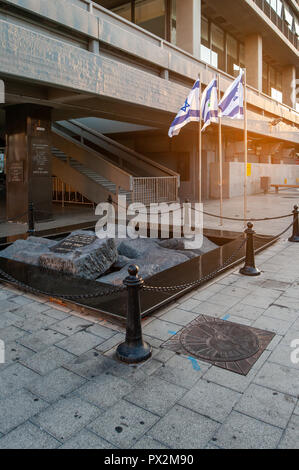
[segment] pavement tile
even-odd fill
[[[272,353],[270,357],[270,361],[279,364],[297,369],[299,372],[299,353],[297,353],[296,357],[298,358],[298,362],[294,363],[291,356],[292,352],[295,352],[293,348],[289,345],[283,343],[279,345],[278,345]],[[299,337],[298,340],[297,346],[299,349]]]
[[[240,303],[238,303],[231,307],[228,311],[229,314],[235,316],[246,318],[253,321],[257,320],[264,312],[265,310],[261,308],[256,307],[247,305]]]
[[[0,313],[9,311],[14,309],[18,306],[15,303],[5,299],[4,300],[2,299],[0,303]]]
[[[56,308],[49,308],[42,313],[45,315],[51,317],[57,320],[63,320],[69,317],[71,315],[68,313],[66,313]]]
[[[121,448],[126,448],[130,447],[152,427],[156,423],[159,418],[153,414],[133,404],[121,400],[104,413],[100,415],[97,419],[86,427],[103,438]]]
[[[16,363],[7,367],[1,371],[0,378],[0,397],[4,397],[26,386],[31,383],[40,376],[33,371],[22,365],[18,363]]]
[[[191,311],[194,313],[206,315],[210,315],[214,317],[218,317],[218,318],[224,315],[230,308],[227,306],[216,304],[213,303],[208,301],[204,301]]]
[[[89,423],[100,415],[101,411],[100,409],[76,397],[72,397],[70,398],[63,398],[35,416],[30,420],[35,423],[35,424],[49,433],[54,437],[63,443],[76,434]]]
[[[37,302],[30,302],[32,303],[28,303],[25,305],[19,306],[19,307],[15,305],[13,312],[18,315],[22,317],[25,317],[29,315],[29,316],[35,313],[37,313],[35,314],[41,313],[48,309],[49,307],[43,303]]]
[[[278,448],[283,449],[299,449],[299,416],[295,415],[293,415],[290,420],[281,440],[279,444]]]
[[[137,442],[132,447],[132,449],[150,450],[169,449],[169,447],[159,442],[151,437],[147,435],[145,435]]]
[[[59,322],[57,322],[53,325],[52,329],[64,335],[69,336],[70,336],[87,328],[92,325],[92,323],[80,317],[73,316],[69,316],[69,317]]]
[[[254,382],[259,385],[271,388],[271,389],[297,397],[298,395],[299,374],[299,370],[270,362],[267,362],[256,375]]]
[[[150,323],[143,328],[144,335],[145,334],[161,340],[166,340],[171,337],[171,336],[182,328],[182,326],[174,323],[172,323],[158,319],[155,319]]]
[[[277,305],[272,305],[267,309],[265,310],[264,315],[267,316],[280,320],[283,320],[289,322],[293,322],[298,318],[299,312],[298,310],[291,309],[286,307],[281,307]]]
[[[92,379],[97,377],[108,370],[112,368],[115,364],[113,360],[108,357],[102,356],[97,350],[91,350],[74,359],[73,361],[66,364],[64,366],[67,370],[71,371],[80,376],[88,379]]]
[[[275,426],[285,428],[293,412],[296,403],[296,399],[288,395],[271,390],[270,389],[253,384],[251,384],[235,407],[235,410]]]
[[[28,357],[20,360],[21,363],[26,366],[35,371],[41,375],[45,375],[57,368],[72,361],[75,357],[74,355],[67,352],[54,346],[51,346],[47,349],[42,351]]]
[[[160,416],[164,416],[186,392],[186,389],[162,380],[153,376],[145,378],[142,383],[136,386],[136,388],[125,397],[128,401],[147,410]]]
[[[57,448],[61,443],[55,439],[45,432],[41,430],[36,426],[30,422],[26,422],[10,432],[0,439],[0,449],[52,449]]]
[[[27,384],[26,388],[30,391],[36,395],[49,402],[54,402],[59,399],[62,395],[66,395],[74,390],[84,383],[85,383],[85,379],[67,370],[62,368],[58,368],[47,375],[38,378],[31,383]]]
[[[117,334],[117,331],[115,330],[110,329],[98,324],[93,324],[93,325],[87,328],[86,331],[86,332],[91,333],[102,338],[107,340],[108,339],[112,337],[116,334]]]
[[[110,443],[93,433],[86,429],[82,429],[79,433],[72,437],[59,448],[62,449],[101,449],[115,449],[116,447]]]
[[[185,407],[219,422],[223,422],[232,410],[232,409],[242,395],[237,392],[216,384],[203,380],[199,380],[193,388],[185,395],[180,399],[179,404]]]
[[[187,299],[189,300],[184,300],[184,301],[179,303],[179,308],[183,310],[190,311],[198,305],[200,304],[200,301],[194,298],[194,297],[192,298]]]
[[[0,400],[0,432],[4,433],[8,432],[17,426],[21,424],[50,405],[38,397],[37,397],[28,391],[22,389]]]
[[[252,325],[255,328],[263,329],[269,331],[274,332],[280,335],[284,335],[288,330],[290,328],[291,324],[290,322],[262,315],[262,316],[255,321]]]
[[[91,382],[88,382],[79,388],[74,393],[89,402],[103,409],[107,409],[107,408],[112,406],[133,389],[133,385],[122,379],[109,374],[109,372],[105,372]]]
[[[174,449],[197,449],[204,448],[208,443],[219,426],[219,424],[203,416],[185,408],[179,405],[175,405],[156,425],[152,427],[148,433],[151,437],[168,446]]]
[[[84,331],[80,331],[56,343],[56,346],[78,356],[99,345],[100,343],[105,341],[104,339],[86,332]]]
[[[276,448],[282,435],[282,429],[270,425],[240,413],[233,411],[229,416],[225,422],[214,436],[213,440],[216,445],[222,448],[229,449],[271,449]]]
[[[4,364],[0,364],[0,371],[15,362],[21,361],[33,355],[34,353],[33,351],[13,341],[5,344],[5,362]]]
[[[22,317],[14,323],[16,327],[20,328],[31,333],[39,331],[40,329],[44,329],[49,327],[56,323],[58,321],[57,320],[51,317],[47,317],[46,315],[38,314],[31,314],[31,313],[26,316]]]
[[[2,329],[12,325],[14,325],[15,322],[19,320],[19,317],[12,312],[8,311],[6,312],[1,312],[0,315],[0,329]]]
[[[159,319],[164,321],[171,322],[175,323],[175,324],[184,326],[191,322],[192,321],[197,318],[198,314],[187,311],[185,311],[179,308],[175,308],[168,311],[159,317]]]
[[[198,360],[193,358],[189,358],[185,356],[175,355],[167,361],[167,363],[162,365],[156,372],[154,372],[153,376],[164,380],[188,389],[192,387],[199,380],[202,374],[210,367]]]
[[[28,348],[36,352],[42,351],[46,349],[51,345],[55,343],[60,341],[66,337],[56,331],[46,328],[35,333],[25,336],[18,340],[18,344],[19,343]]]
[[[9,342],[17,340],[29,334],[28,333],[28,332],[16,327],[13,325],[0,329],[0,339],[1,339],[6,342]]]
[[[111,350],[111,349],[116,347],[117,345],[125,340],[125,334],[123,333],[117,333],[110,338],[100,343],[100,344],[96,349],[101,352],[105,352]]]
[[[256,374],[256,370],[252,368],[246,376],[240,375],[224,369],[214,366],[213,366],[204,374],[203,378],[208,381],[210,381],[239,392],[244,392],[248,386],[252,381]]]

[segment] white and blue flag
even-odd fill
[[[199,121],[200,119],[199,99],[200,87],[200,81],[201,80],[197,79],[191,91],[184,104],[178,113],[171,125],[168,133],[169,137],[173,137],[174,135],[178,135],[182,127],[188,123],[192,121]]]
[[[222,117],[227,117],[233,119],[244,119],[244,70],[241,70],[239,75],[229,87],[226,91],[223,97],[219,103],[219,107],[221,111],[219,115]]]
[[[201,106],[201,110],[203,122],[202,132],[207,127],[213,122],[218,124],[218,108],[217,85],[217,80],[215,77],[209,84],[204,91],[202,95]]]

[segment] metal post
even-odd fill
[[[130,364],[142,362],[151,357],[152,353],[152,349],[150,345],[143,341],[141,325],[140,289],[144,282],[142,278],[138,276],[139,267],[136,265],[130,265],[128,269],[129,276],[125,278],[123,282],[127,287],[128,294],[127,315],[126,337],[124,342],[117,347],[116,356],[119,360]]]
[[[260,270],[255,266],[254,249],[254,245],[253,236],[255,232],[253,229],[253,225],[250,221],[247,224],[247,229],[245,230],[246,238],[246,252],[245,265],[241,268],[239,272],[244,275],[251,276],[256,276],[261,274]]]
[[[299,242],[299,215],[298,206],[296,205],[294,206],[293,215],[293,230],[292,235],[288,240],[291,242]]]
[[[29,202],[28,209],[28,228],[27,233],[32,234],[34,234],[35,230],[34,223],[34,204],[31,202]]]

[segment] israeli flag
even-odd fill
[[[192,121],[199,121],[200,119],[199,101],[200,81],[201,80],[197,79],[191,91],[184,104],[178,113],[176,117],[170,126],[168,134],[170,138],[174,136],[179,134],[181,128],[188,123]]]
[[[241,70],[240,74],[226,91],[223,97],[219,103],[219,107],[221,111],[219,115],[222,117],[227,117],[233,119],[244,119],[244,70]]]
[[[209,84],[204,91],[202,95],[201,108],[203,123],[202,132],[207,127],[213,122],[218,124],[218,108],[217,85],[217,80],[215,77]]]

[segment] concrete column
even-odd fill
[[[282,87],[283,99],[283,103],[293,108],[296,108],[296,69],[294,65],[290,65],[285,67],[284,68],[282,76]]]
[[[178,1],[176,5],[176,45],[200,59],[201,26],[201,0],[185,0],[183,1]]]
[[[88,49],[91,52],[97,54],[99,54],[99,41],[95,40],[89,40]]]
[[[6,172],[6,196],[7,216],[12,218],[17,217],[25,213],[28,209],[29,202],[33,202],[36,210],[35,214],[36,220],[47,220],[51,218],[52,214],[52,189],[51,134],[51,108],[28,104],[20,104],[6,107],[6,131],[7,149]],[[27,217],[20,217],[21,221],[26,221]]]
[[[262,78],[263,56],[263,48],[262,39],[261,35],[257,34],[253,34],[245,37],[245,65],[247,72],[247,84],[262,92]]]

